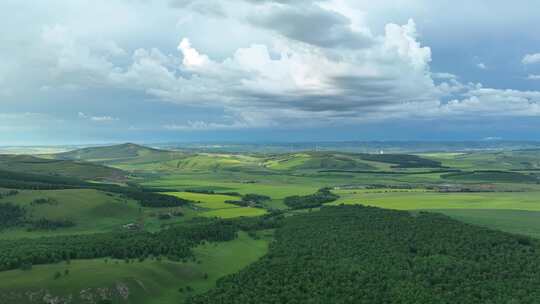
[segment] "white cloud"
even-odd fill
[[[484,63],[478,63],[476,66],[480,69],[485,70],[487,69],[487,65]]]
[[[171,14],[172,23],[159,22],[155,19],[143,19],[132,8],[143,4],[140,0],[117,10],[120,25],[129,24],[129,38],[121,35],[116,39],[103,29],[110,27],[111,23],[86,22],[84,27],[71,19],[56,18],[41,30],[33,42],[25,41],[30,47],[24,52],[29,60],[17,60],[22,66],[15,66],[9,71],[31,71],[42,89],[35,96],[51,96],[58,87],[72,91],[81,89],[114,90],[130,93],[136,92],[148,99],[172,102],[187,107],[216,108],[230,117],[215,117],[183,123],[169,123],[167,129],[215,129],[265,127],[356,122],[403,118],[426,118],[509,115],[520,116],[538,115],[536,92],[487,89],[475,84],[461,83],[457,74],[431,72],[432,51],[430,47],[422,44],[415,22],[411,19],[403,25],[390,23],[375,27],[371,15],[373,6],[386,7],[390,2],[372,4],[343,0],[317,2],[309,1],[259,1],[246,1],[227,5],[214,1],[220,7],[207,18],[202,0],[193,1],[179,0],[173,5],[180,10],[169,8],[159,16]],[[305,33],[287,24],[272,28],[273,23],[292,17],[302,18],[301,25],[312,24]],[[80,113],[81,119],[97,122],[115,121],[119,119],[108,115],[93,116]],[[159,25],[143,38],[132,39],[132,33],[152,25],[152,21]],[[415,1],[410,5],[418,8],[428,5],[428,1]],[[272,6],[272,12],[252,14],[268,5]],[[532,64],[538,54],[530,54],[522,60]],[[231,35],[222,35],[224,25],[232,26]],[[183,37],[174,52],[173,37]],[[424,29],[427,21],[419,18],[419,28]],[[325,20],[328,27],[320,27],[316,20]],[[257,16],[268,17],[265,22],[257,22]],[[0,95],[5,91],[5,83],[0,83]],[[478,63],[478,68],[487,69],[486,64]],[[7,75],[0,63],[0,75]],[[152,35],[159,35],[161,39],[153,39]],[[528,79],[536,79],[537,75],[530,75]],[[154,10],[158,5],[145,7]],[[91,90],[82,93],[93,94]]]
[[[183,55],[183,64],[188,68],[196,68],[202,66],[208,65],[210,62],[208,56],[199,53],[196,49],[192,47],[190,42],[188,38],[183,38],[179,44],[178,49]]]
[[[540,80],[540,75],[533,74],[529,74],[531,75],[528,75],[527,79],[532,80]]]
[[[536,53],[532,54],[528,54],[523,57],[522,62],[523,64],[527,65],[540,63],[540,53]]]
[[[458,78],[457,75],[455,75],[450,73],[446,73],[442,72],[444,73],[433,73],[431,74],[432,78],[437,79],[446,79],[444,80],[456,79]]]
[[[167,130],[176,131],[201,131],[216,130],[237,129],[241,129],[251,127],[243,123],[237,122],[229,123],[231,124],[200,121],[189,121],[185,124],[172,124],[164,125],[163,128]]]
[[[491,117],[496,116],[503,117],[522,116],[520,117],[535,116],[540,116],[540,91],[499,90],[488,88],[477,88],[467,92],[465,98],[460,100],[453,100],[442,106],[440,110],[441,114],[446,115],[464,117]]]
[[[82,112],[78,112],[78,116],[79,118],[89,120],[95,122],[108,122],[117,121],[120,119],[115,117],[109,116],[90,116]]]

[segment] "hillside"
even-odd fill
[[[124,143],[126,144],[96,147],[91,147],[55,154],[55,159],[80,160],[95,162],[103,162],[101,163],[128,161],[126,160],[146,158],[144,159],[154,158],[158,159],[163,156],[168,155],[172,152],[169,151],[161,150],[148,147],[131,143]]]
[[[82,162],[70,160],[54,159],[45,159],[27,155],[0,155],[0,170],[21,173],[26,173],[43,175],[68,177],[75,178],[82,180],[107,180],[112,181],[125,180],[126,174],[121,170],[87,162]]]

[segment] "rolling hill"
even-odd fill
[[[90,147],[57,154],[53,155],[56,159],[75,160],[81,160],[93,162],[100,162],[104,163],[109,162],[119,162],[134,159],[146,158],[167,155],[171,153],[170,151],[161,150],[148,147],[131,143],[124,143],[126,144],[96,147]]]
[[[126,179],[126,173],[119,169],[107,167],[102,165],[79,161],[56,159],[48,159],[40,158],[28,155],[0,155],[0,170],[4,171],[53,176],[57,176],[75,178],[81,180],[96,180],[119,181]]]

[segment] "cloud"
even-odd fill
[[[213,0],[174,0],[169,2],[170,7],[177,8],[186,9],[208,16],[218,17],[222,18],[227,16],[225,10],[219,1]]]
[[[431,119],[443,117],[453,117],[534,116],[539,115],[537,93],[484,88],[478,84],[462,84],[457,76],[449,73],[434,73],[430,71],[431,49],[418,41],[418,35],[415,22],[410,19],[405,25],[387,24],[383,35],[373,37],[374,44],[358,49],[333,49],[303,42],[293,38],[276,37],[271,45],[255,44],[237,49],[232,56],[219,60],[214,60],[191,44],[188,37],[182,38],[178,47],[179,55],[166,55],[158,49],[139,49],[134,52],[131,64],[125,68],[111,67],[106,77],[109,84],[123,89],[138,90],[166,101],[191,107],[220,109],[231,114],[233,118],[226,121],[189,120],[185,123],[170,123],[163,127],[169,130],[216,130],[266,127],[284,125],[292,126],[299,125],[305,126],[340,123],[358,123],[396,119]],[[112,117],[96,117],[95,121],[111,121]]]
[[[190,68],[195,68],[207,65],[210,63],[208,56],[200,54],[197,50],[192,47],[190,42],[188,38],[183,38],[179,44],[178,49],[183,55],[183,60],[182,62],[185,67]]]
[[[135,61],[126,72],[114,73],[112,77],[119,82],[135,84],[149,93],[177,103],[193,104],[196,99],[199,105],[218,106],[240,113],[245,110],[277,108],[290,108],[290,113],[307,112],[326,112],[338,117],[340,112],[350,117],[352,111],[365,111],[365,116],[381,107],[402,102],[434,100],[439,93],[430,76],[429,67],[431,53],[429,47],[422,47],[416,40],[415,23],[411,20],[404,27],[393,24],[387,25],[385,36],[378,38],[379,43],[368,48],[352,51],[345,51],[339,56],[320,47],[307,45],[288,39],[276,39],[271,47],[257,44],[238,49],[233,56],[220,62],[213,61],[205,54],[194,48],[185,37],[178,46],[182,56],[181,65],[175,68],[169,65],[159,51],[138,50],[134,57]]]
[[[260,6],[247,18],[252,24],[276,32],[288,38],[314,45],[322,47],[335,47],[358,48],[366,47],[373,43],[372,37],[368,31],[359,31],[352,27],[351,21],[345,16],[312,3],[308,4],[302,4],[302,2],[278,3],[267,2]]]
[[[431,74],[434,79],[446,79],[444,80],[456,79],[458,78],[457,75],[451,74],[452,73],[448,73],[442,72],[444,73],[433,73]]]
[[[527,78],[529,80],[540,80],[540,75],[533,74],[529,74]]]
[[[238,122],[234,122],[230,124],[210,122],[200,121],[189,121],[185,124],[170,124],[163,126],[164,129],[172,131],[198,131],[221,130],[228,130],[241,129],[251,127],[243,123]]]
[[[480,69],[485,70],[487,69],[487,65],[484,63],[479,63],[475,65],[477,66],[475,67],[478,67]]]
[[[156,115],[149,115],[144,126],[151,125],[171,130],[215,130],[356,124],[375,121],[456,119],[482,117],[518,117],[539,115],[536,91],[501,90],[467,82],[478,68],[487,68],[485,64],[468,64],[460,74],[443,58],[448,51],[433,55],[439,62],[432,63],[432,49],[425,34],[433,27],[452,28],[444,22],[439,22],[437,14],[418,19],[418,25],[409,16],[448,6],[428,1],[397,1],[408,6],[397,13],[393,8],[395,1],[372,2],[341,0],[312,1],[308,0],[286,1],[257,0],[226,2],[211,0],[177,0],[165,5],[161,2],[131,1],[115,2],[96,0],[95,4],[57,3],[50,16],[41,14],[44,4],[34,11],[26,3],[25,8],[40,18],[16,35],[0,29],[0,96],[9,96],[16,100],[29,100],[28,104],[11,102],[11,107],[50,107],[73,121],[73,112],[61,110],[57,99],[67,103],[95,102],[92,106],[78,108],[98,113],[112,102],[117,102],[134,116],[139,115],[137,105],[160,109]],[[96,122],[116,121],[115,116],[82,114],[79,119]],[[97,23],[101,10],[115,13]],[[536,53],[523,58],[524,63],[535,61]],[[193,112],[208,114],[193,118]],[[538,76],[531,74],[528,79],[536,80]],[[9,23],[11,19],[5,18],[0,22]],[[3,104],[12,98],[2,98]]]
[[[441,106],[440,114],[443,115],[458,117],[474,117],[478,118],[487,117],[529,117],[540,116],[540,91],[534,91],[502,90],[478,87],[465,93],[465,98],[458,100],[452,100],[446,104]]]
[[[89,120],[95,122],[108,122],[117,121],[120,119],[115,117],[109,116],[89,116],[82,112],[78,112],[78,116],[79,118]]]
[[[523,57],[522,62],[524,65],[528,65],[540,63],[540,53],[536,53],[532,54],[528,54]]]

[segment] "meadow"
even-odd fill
[[[341,204],[352,205],[358,204],[389,209],[419,211],[439,212],[468,223],[479,225],[513,233],[520,233],[540,238],[540,192],[490,192],[468,193],[443,193],[424,190],[393,189],[395,190],[383,189],[362,190],[334,190],[336,194],[340,195],[340,199],[330,204],[337,205]]]
[[[35,231],[29,231],[25,228],[14,228],[0,232],[0,239],[27,237],[35,237],[59,235],[102,232],[117,229],[123,225],[131,222],[135,222],[140,215],[140,208],[136,202],[115,194],[107,193],[91,189],[67,189],[65,190],[20,190],[17,195],[1,198],[0,202],[9,202],[23,207],[27,210],[30,219],[69,220],[75,223],[74,227],[55,230]],[[38,204],[32,203],[39,199],[50,199],[52,203]]]
[[[237,196],[214,194],[210,194],[186,192],[165,192],[165,194],[176,196],[182,198],[191,200],[195,202],[195,206],[205,209],[210,209],[207,211],[201,212],[199,216],[208,217],[231,218],[240,217],[245,217],[260,216],[267,213],[265,209],[249,207],[240,207],[232,204],[226,203],[226,201],[237,200]]]
[[[245,233],[241,232],[237,239],[228,242],[208,243],[199,246],[194,249],[197,262],[174,262],[166,260],[147,259],[143,261],[133,260],[128,263],[123,260],[105,259],[83,260],[73,260],[68,263],[51,264],[34,266],[31,270],[17,270],[0,272],[0,303],[18,303],[23,304],[40,303],[47,292],[52,298],[67,299],[71,297],[76,303],[88,302],[81,299],[83,289],[88,297],[93,297],[97,302],[100,293],[104,292],[110,295],[117,301],[123,300],[133,304],[144,303],[154,304],[171,303],[181,303],[186,297],[207,291],[214,286],[217,279],[224,276],[238,271],[263,256],[268,249],[269,234],[263,234],[259,240],[254,240]],[[20,294],[34,293],[35,302]],[[60,273],[60,277],[55,278],[55,273]]]

